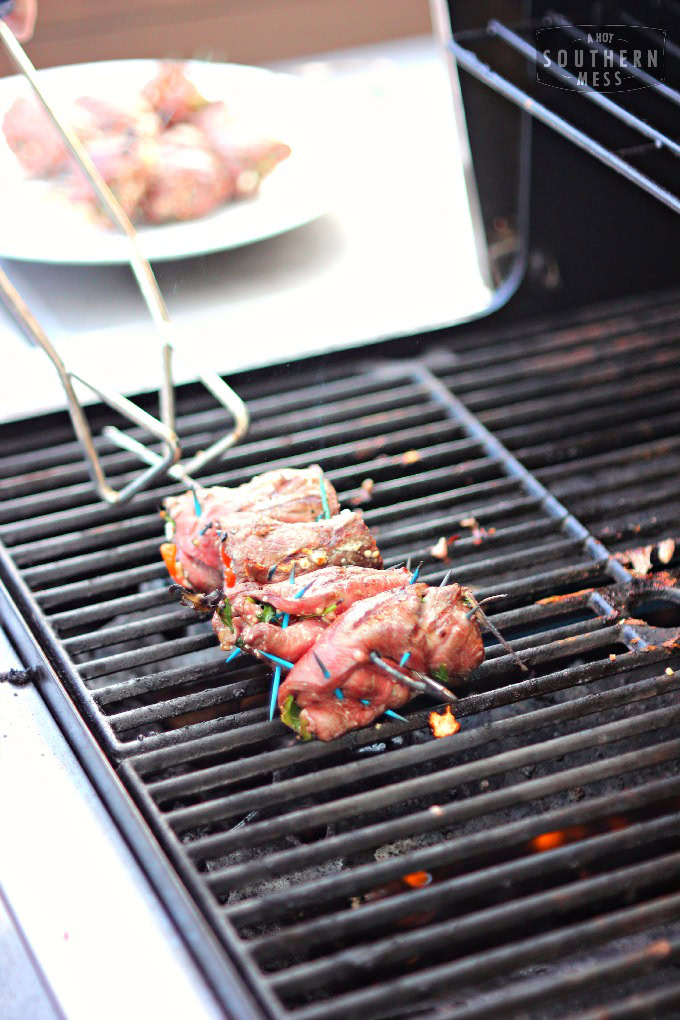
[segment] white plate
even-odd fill
[[[150,260],[175,259],[243,246],[290,230],[323,215],[328,209],[323,137],[324,116],[311,88],[298,78],[254,67],[202,62],[187,62],[187,73],[208,100],[224,99],[236,116],[263,132],[289,143],[293,152],[264,182],[256,198],[227,204],[208,216],[188,222],[138,228],[141,249]],[[50,181],[27,180],[0,132],[0,257],[63,264],[115,264],[127,261],[125,238],[91,220],[79,209],[68,204]],[[42,70],[39,76],[60,105],[85,94],[120,100],[133,97],[156,72],[157,60],[120,60],[66,66]],[[30,95],[30,86],[20,77],[0,79],[0,120],[17,95]]]

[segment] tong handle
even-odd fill
[[[67,397],[69,413],[77,436],[85,452],[90,475],[100,497],[110,504],[124,502],[151,482],[158,475],[172,466],[180,455],[179,445],[175,433],[126,398],[69,371],[44,330],[2,269],[0,269],[0,297],[26,335],[45,352],[56,369]],[[114,489],[108,482],[97,453],[88,421],[74,388],[73,380],[79,381],[93,391],[108,405],[149,432],[164,443],[167,451],[163,457],[158,456],[153,465],[130,482],[121,490]]]
[[[14,0],[0,0],[0,40],[14,66],[26,79],[78,165],[90,183],[111,221],[127,237],[129,246],[129,262],[143,298],[152,318],[161,331],[161,353],[163,373],[163,382],[160,393],[161,405],[161,417],[165,425],[174,433],[175,423],[174,392],[171,377],[172,347],[169,334],[170,320],[167,308],[151,266],[139,247],[136,230],[105,182],[89,154],[68,122],[53,106],[45,94],[38,80],[36,70],[12,32],[2,19],[14,8]]]
[[[14,0],[0,0],[0,40],[15,67],[27,80],[114,224],[126,235],[129,243],[129,262],[149,311],[161,334],[162,383],[160,389],[160,422],[143,412],[127,399],[86,381],[67,371],[43,330],[32,316],[6,277],[0,280],[0,295],[28,334],[44,349],[57,369],[66,392],[75,429],[85,449],[91,471],[100,495],[110,503],[125,500],[163,470],[172,466],[175,477],[191,482],[190,475],[235,444],[247,432],[249,417],[246,406],[234,391],[214,372],[200,373],[198,378],[232,415],[234,422],[232,430],[205,450],[199,452],[185,465],[176,464],[180,454],[176,432],[174,389],[172,367],[173,348],[170,337],[170,317],[152,268],[140,249],[135,228],[106,184],[87,151],[66,119],[55,110],[43,91],[34,67],[10,29],[3,20],[14,9]],[[162,457],[142,447],[133,451],[152,466],[120,492],[116,492],[107,484],[96,456],[89,431],[85,434],[83,423],[87,424],[72,386],[71,377],[79,379],[112,407],[162,440],[166,449]],[[118,445],[128,449],[141,446],[113,428],[110,435]]]

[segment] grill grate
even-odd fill
[[[267,721],[268,674],[258,664],[226,666],[208,624],[170,600],[159,554],[158,501],[177,486],[141,493],[124,509],[98,505],[66,426],[33,424],[25,453],[7,428],[0,464],[0,527],[3,577],[24,615],[167,854],[268,1014],[301,1017],[495,1016],[562,1015],[610,1003],[612,975],[638,982],[616,981],[624,1016],[639,1002],[672,1010],[679,992],[668,972],[680,946],[678,834],[680,830],[680,672],[674,673],[679,618],[671,562],[655,577],[638,580],[614,554],[677,536],[678,403],[675,368],[679,299],[671,296],[641,308],[605,309],[562,330],[538,324],[493,337],[457,335],[422,361],[302,367],[250,387],[251,434],[204,483],[238,484],[263,468],[321,462],[347,506],[359,499],[364,478],[375,480],[371,500],[361,505],[389,565],[411,555],[425,560],[422,576],[435,584],[450,566],[481,595],[506,592],[493,617],[533,668],[529,679],[491,638],[486,662],[460,691],[461,732],[449,740],[431,740],[422,698],[406,706],[407,723],[385,722],[326,744],[297,745],[281,723]],[[189,388],[179,399],[180,428],[193,454],[225,419]],[[100,439],[98,452],[115,485],[122,484],[135,462]],[[448,565],[430,555],[435,542],[456,533]],[[482,535],[460,522],[474,516]]]

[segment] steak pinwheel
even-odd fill
[[[142,89],[142,95],[160,117],[164,125],[169,126],[185,121],[198,110],[207,105],[207,101],[194,84],[186,75],[182,64],[172,61],[165,61],[160,64],[156,76]]]
[[[223,169],[233,181],[235,196],[239,198],[248,198],[256,193],[263,178],[292,153],[287,143],[244,130],[242,126],[235,124],[227,107],[223,102],[214,102],[206,105],[191,117],[191,122],[201,130]]]
[[[225,560],[226,552],[221,541],[227,519],[233,515],[249,513],[252,526],[260,518],[281,522],[312,522],[324,512],[321,496],[322,477],[326,498],[331,514],[338,514],[339,506],[337,495],[331,483],[325,478],[318,464],[304,469],[279,469],[256,476],[249,482],[234,488],[217,486],[188,492],[164,500],[164,515],[169,528],[168,541],[163,551],[163,557],[174,580],[183,585],[205,593],[221,588],[225,569],[230,569]]]
[[[146,221],[154,224],[195,219],[208,214],[234,195],[233,179],[223,169],[218,159],[199,131],[186,124],[179,124],[162,133],[157,141],[155,159],[151,160],[148,170],[148,182],[140,202],[140,208]]]
[[[3,120],[2,127],[7,143],[28,175],[34,177],[51,177],[68,167],[67,148],[50,119],[36,99],[20,97],[8,109]],[[93,146],[106,140],[123,140],[132,150],[137,142],[154,138],[160,130],[160,121],[149,105],[142,98],[128,105],[119,105],[91,97],[81,97],[68,107],[69,119],[79,138],[88,149]]]
[[[165,501],[166,524],[176,539],[161,548],[172,577],[183,586],[182,600],[200,610],[213,612],[213,627],[229,662],[242,653],[275,663],[270,702],[270,720],[278,703],[282,720],[302,739],[331,740],[353,729],[366,726],[385,713],[401,719],[394,711],[420,692],[448,702],[455,697],[444,685],[471,672],[484,658],[479,606],[470,591],[445,580],[438,589],[417,581],[419,571],[397,567],[384,570],[380,553],[360,511],[339,510],[337,495],[317,465],[304,470],[279,470],[260,475],[238,488],[196,489]],[[281,685],[282,669],[290,672]]]
[[[387,710],[402,707],[414,694],[413,688],[395,678],[400,672],[408,679],[411,671],[438,676],[443,679],[466,676],[485,658],[480,626],[475,618],[468,616],[470,606],[465,589],[456,584],[432,589],[422,582],[403,588],[386,591],[355,603],[320,635],[312,648],[295,663],[278,692],[278,702],[282,720],[304,739],[331,740],[353,729],[368,725]],[[409,654],[407,666],[399,666],[405,652]],[[389,668],[389,672],[375,661],[378,656]]]
[[[226,611],[226,599],[215,614],[213,624],[223,650],[231,651],[236,642],[245,649],[263,651],[295,663],[308,650],[335,619],[357,602],[384,591],[405,587],[410,583],[411,575],[404,567],[384,570],[358,566],[330,566],[318,570],[293,585],[289,580],[266,584],[258,589],[248,585],[227,596],[230,608]],[[289,622],[285,630],[277,623],[286,614]]]
[[[297,577],[328,565],[349,565],[382,567],[382,560],[374,539],[367,527],[360,511],[344,510],[330,518],[304,522],[283,522],[266,517],[256,517],[253,513],[235,514],[223,521],[221,539],[221,555],[225,571],[225,586],[227,590],[240,582],[253,582],[260,586],[289,578],[292,569]]]
[[[292,153],[290,147],[252,122],[254,113],[241,104],[240,112],[234,113],[222,100],[208,101],[188,76],[182,63],[170,61],[160,63],[157,74],[139,92],[120,103],[116,97],[82,96],[67,105],[68,120],[130,219],[151,225],[202,218],[228,202],[255,197],[265,177]],[[7,110],[1,124],[7,142],[27,176],[61,179],[67,199],[97,222],[109,226],[109,218],[102,215],[89,181],[70,161],[66,147],[52,121],[35,99],[20,97]]]

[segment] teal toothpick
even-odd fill
[[[331,514],[326,491],[325,488],[325,479],[322,474],[320,481],[320,493],[324,516],[327,520],[331,518]]]
[[[269,721],[273,720],[281,678],[281,666],[277,665],[274,672],[270,698],[269,717]],[[289,622],[289,614],[284,612],[281,625],[282,629],[286,629]],[[292,585],[295,581],[295,564],[293,564],[289,578],[289,583]]]

